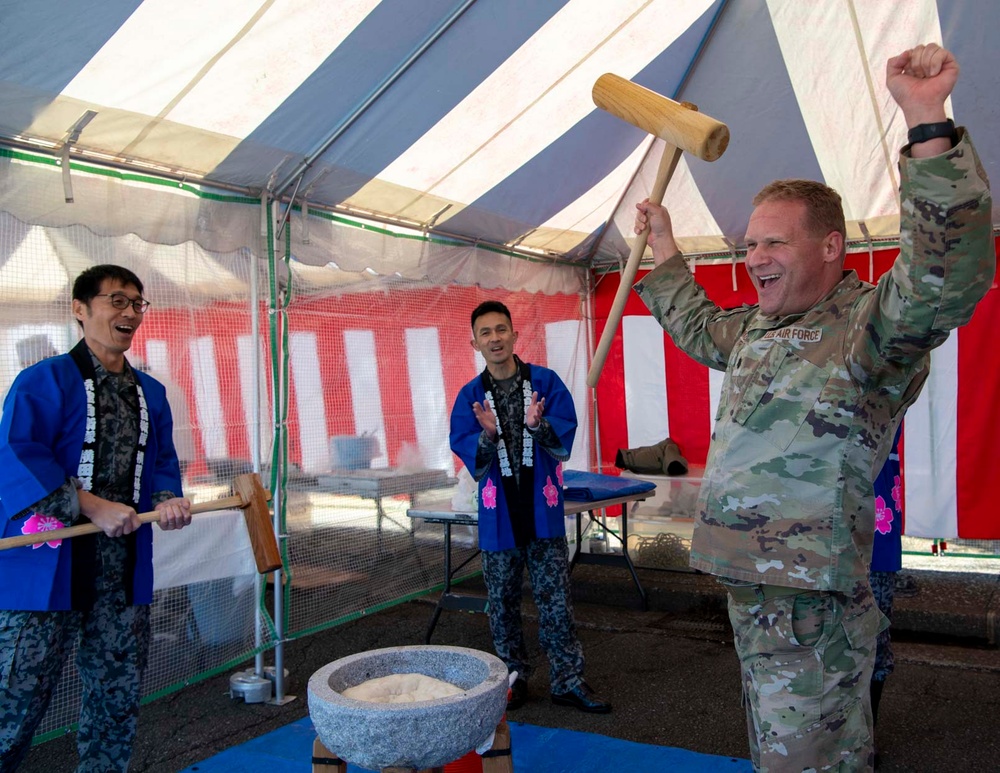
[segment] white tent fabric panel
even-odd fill
[[[41,232],[29,233],[28,223],[63,228],[83,222],[88,230],[103,235],[119,235],[123,257],[138,251],[151,256],[158,271],[179,279],[193,297],[216,297],[219,290],[246,291],[217,253],[227,253],[230,260],[245,258],[243,250],[260,248],[262,225],[260,204],[231,198],[225,202],[172,184],[154,184],[129,176],[107,175],[92,167],[72,172],[75,203],[65,204],[59,169],[50,166],[0,155],[0,224],[13,242],[0,243],[0,258],[6,263],[17,258],[17,246],[25,239],[42,239]],[[297,211],[291,217],[294,256],[299,267],[335,265],[341,272],[300,270],[305,286],[347,285],[386,276],[444,284],[478,284],[487,288],[505,287],[549,294],[583,292],[587,284],[586,268],[569,265],[554,271],[549,261],[511,260],[503,253],[449,240],[442,240],[356,218],[332,218],[311,214],[308,243],[303,243],[303,216]],[[62,262],[60,282],[37,271],[17,272],[18,281],[3,283],[27,297],[57,298],[68,279],[90,264],[85,251],[70,249],[84,237],[75,237],[76,241],[61,241],[67,252],[54,246],[43,251]]]
[[[668,437],[670,433],[667,405],[667,392],[665,376],[665,357],[663,345],[663,330],[657,321],[650,316],[628,316],[622,319],[623,352],[625,380],[625,406],[628,425],[628,446],[632,448],[654,445]]]
[[[843,193],[854,239],[867,232],[890,239],[896,237],[895,158],[905,128],[883,85],[885,59],[918,42],[938,39],[955,51],[964,71],[952,99],[957,122],[969,125],[988,169],[995,178],[1000,154],[994,91],[1000,56],[988,38],[999,9],[988,0],[914,0],[908,4],[778,0],[475,0],[353,0],[332,4],[318,0],[211,3],[123,0],[98,3],[59,1],[48,4],[6,3],[0,41],[0,136],[57,149],[88,109],[96,113],[73,147],[122,163],[142,163],[228,186],[306,195],[313,205],[371,216],[462,239],[598,263],[615,261],[628,252],[627,199],[616,219],[615,205],[636,174],[635,160],[649,140],[643,132],[593,107],[589,93],[596,76],[611,70],[665,95],[689,100],[732,128],[731,149],[713,165],[689,157],[690,180],[667,191],[679,234],[696,252],[725,252],[741,242],[753,193],[776,176],[823,179]],[[0,206],[28,224],[47,219],[91,223],[94,229],[125,234],[118,212],[87,209],[87,187],[76,197],[81,206],[63,211],[58,168],[44,208],[0,191]],[[164,243],[196,242],[213,251],[228,237],[195,227],[196,215],[149,222],[133,211],[140,237]],[[177,214],[191,214],[192,202],[179,203]],[[681,213],[693,189],[694,212]]]
[[[322,383],[317,366],[319,358],[316,334],[309,332],[292,332],[289,341],[292,381],[295,392],[295,404],[297,413],[302,452],[302,471],[312,474],[328,471],[331,467],[331,463]]]
[[[407,328],[405,334],[408,374],[418,448],[421,462],[429,468],[445,470],[450,473],[454,471],[454,460],[448,443],[450,408],[446,402],[446,394],[443,377],[444,370],[438,329],[433,327],[421,328]]]
[[[203,428],[201,434],[205,455],[209,459],[227,459],[229,455],[224,419],[214,338],[210,336],[201,336],[190,341],[190,359],[193,371],[194,389],[196,404],[196,412],[199,426]]]
[[[375,468],[384,468],[389,466],[386,450],[386,430],[383,410],[381,388],[377,370],[377,357],[374,333],[370,330],[351,330],[344,333],[344,343],[351,388],[351,400],[353,409],[356,435],[360,436],[369,435],[377,438],[379,449],[372,459],[371,466]]]
[[[657,40],[657,47],[666,45],[700,15],[710,3],[690,1],[654,4],[632,0],[610,4],[601,0],[571,0],[460,103],[377,178],[458,202],[473,202],[487,194],[496,181],[515,173],[525,158],[533,158],[557,141],[567,125],[577,124],[595,109],[589,92],[596,78],[611,68],[626,78],[641,70],[658,50],[639,43],[645,29],[663,30],[667,39]],[[535,76],[541,72],[552,73],[543,79]]]
[[[0,268],[0,286],[19,286],[19,298],[26,302],[51,302],[58,298],[62,289],[68,285],[70,280],[65,267],[56,257],[56,250],[45,230],[38,226],[27,227],[22,224],[16,225],[0,214],[0,227],[11,226],[19,230],[23,229],[23,236],[10,251]],[[44,256],[41,261],[38,256]]]
[[[199,0],[146,0],[65,89],[64,94],[86,101],[106,103],[106,95],[119,89],[122,71],[135,72],[126,92],[117,92],[118,106],[131,112],[154,116],[202,130],[233,137],[244,137],[254,130],[264,118],[280,106],[365,17],[378,2],[370,0],[330,3],[301,3],[291,0],[257,5],[240,0],[216,0],[208,4]],[[171,52],[166,69],[161,57],[164,50]],[[192,36],[191,20],[197,20],[197,34]],[[164,25],[164,19],[176,19],[176,24]]]
[[[848,221],[897,214],[898,176],[895,171],[897,150],[906,143],[906,125],[883,85],[885,75],[885,52],[900,52],[912,46],[914,41],[942,40],[935,7],[930,4],[851,3],[851,15],[829,12],[814,25],[804,28],[789,2],[769,2],[779,44],[824,180],[836,190],[845,192],[844,207]],[[844,164],[841,157],[844,148],[860,145],[855,164]],[[869,52],[879,52],[879,58],[873,58]],[[869,109],[859,109],[867,102]]]
[[[956,480],[958,436],[958,407],[956,396],[958,385],[958,335],[952,334],[945,343],[931,353],[931,367],[927,382],[920,396],[906,414],[902,453],[906,483],[904,489],[906,521],[906,534],[914,536],[934,537],[959,534],[959,524]]]
[[[578,424],[570,457],[565,466],[572,469],[589,470],[591,457],[590,394],[586,382],[588,357],[586,328],[584,322],[577,320],[567,320],[545,324],[545,345],[547,366],[555,371],[565,383],[573,398]]]
[[[255,341],[250,335],[239,335],[237,341],[239,391],[247,436],[247,448],[251,450],[251,457],[258,440],[260,444],[260,459],[270,460],[272,448],[272,430],[271,409],[265,364],[267,357],[262,341]],[[260,395],[259,413],[254,415],[254,393]],[[257,346],[257,357],[255,362],[254,347]]]

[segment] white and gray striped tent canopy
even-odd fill
[[[171,173],[226,188],[296,195],[299,201],[453,238],[592,266],[616,262],[629,250],[625,238],[633,200],[642,197],[658,153],[647,134],[594,107],[590,87],[603,72],[614,72],[667,96],[690,101],[732,129],[729,151],[715,164],[684,157],[666,195],[687,252],[727,254],[741,243],[753,193],[774,177],[823,179],[843,194],[852,238],[894,239],[898,231],[896,154],[906,129],[883,84],[885,59],[921,41],[940,41],[957,54],[963,71],[950,105],[958,122],[969,126],[991,177],[998,178],[997,90],[1000,55],[993,39],[1000,8],[993,0],[341,0],[1,0],[0,5],[0,134],[8,140],[58,149],[91,110],[94,114],[72,145],[95,159]],[[43,219],[2,202],[28,223]]]

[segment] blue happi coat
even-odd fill
[[[0,424],[0,513],[4,537],[20,535],[31,510],[13,519],[64,484],[70,476],[76,476],[83,444],[87,408],[83,377],[69,354],[41,361],[18,374],[5,399]],[[68,539],[60,545],[27,546],[0,551],[0,609],[32,611],[70,610],[71,548]],[[149,413],[149,434],[141,479],[138,512],[152,511],[152,495],[166,490],[181,496],[180,470],[172,439],[172,420],[163,385],[143,372],[134,372],[144,392]],[[136,561],[133,586],[133,604],[148,604],[152,600],[152,525],[144,524],[136,533]]]
[[[902,534],[901,469],[899,453],[901,428],[897,430],[891,451],[873,485],[876,511],[875,526],[875,535],[871,565],[871,571],[886,572],[899,572],[902,567],[902,549],[901,538]]]
[[[533,454],[534,466],[534,524],[536,537],[545,538],[565,536],[561,463],[536,442]],[[480,549],[490,551],[512,549],[515,545],[508,504],[502,483],[498,457],[494,456],[489,468],[479,481],[478,531]],[[567,451],[571,450],[577,426],[576,413],[571,394],[557,374],[550,369],[529,364],[533,392],[545,399],[544,416]],[[486,394],[480,376],[462,387],[452,411],[450,440],[451,448],[474,476],[476,471],[476,454],[482,429],[473,412],[473,402],[483,403]]]

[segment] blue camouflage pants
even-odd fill
[[[880,610],[891,623],[893,615],[893,609],[895,585],[897,573],[893,572],[870,571],[869,578],[875,600]],[[873,677],[874,681],[885,681],[894,669],[894,654],[891,642],[890,629],[886,628],[878,637]]]
[[[553,693],[564,693],[581,684],[584,665],[583,649],[577,637],[572,606],[569,575],[568,545],[565,537],[533,539],[526,547],[499,551],[483,551],[481,555],[484,580],[487,587],[490,625],[495,651],[510,669],[528,679],[532,670],[524,640],[521,610],[523,574],[526,566],[530,577],[533,596],[539,615],[539,638],[550,664],[550,688]]]
[[[816,592],[773,586],[748,586],[765,592],[764,598],[747,599],[748,587],[730,591],[729,612],[742,674],[752,764],[757,772],[776,773],[811,771],[867,771],[873,769],[872,720],[869,685],[874,663],[876,638],[884,623],[866,583],[853,598],[837,592]]]
[[[83,685],[77,742],[80,773],[104,773],[127,770],[136,731],[142,677],[148,657],[150,622],[149,606],[127,606],[123,593],[99,594],[94,607],[90,612],[69,611],[45,612],[0,611],[0,773],[15,770],[27,754],[34,732],[44,715],[74,641],[78,644],[76,663]]]

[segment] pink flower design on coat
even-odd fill
[[[496,509],[497,505],[497,489],[491,478],[487,480],[482,490],[482,500],[483,506],[487,509]]]
[[[556,465],[556,472],[558,483],[561,489],[564,485],[563,467],[561,462]]]
[[[22,534],[32,534],[57,530],[65,527],[57,518],[39,513],[34,513],[27,519],[22,527]],[[51,548],[58,548],[61,544],[62,539],[55,539],[42,543],[36,543],[32,545],[33,549],[41,548],[43,545],[47,545]]]
[[[878,532],[883,535],[887,534],[892,530],[893,512],[891,508],[887,507],[885,501],[882,496],[876,496],[875,500],[876,510],[876,522],[875,527]]]
[[[891,491],[891,495],[893,500],[895,509],[900,512],[901,508],[901,480],[899,474],[894,477],[894,483]]]
[[[545,496],[547,505],[550,507],[555,507],[559,502],[559,493],[560,489],[555,486],[551,480],[551,476],[546,476],[546,484],[543,488],[543,492]]]

